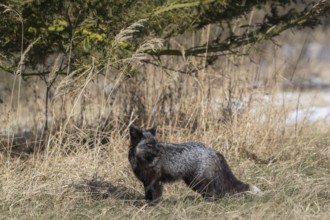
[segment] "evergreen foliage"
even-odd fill
[[[141,0],[77,0],[73,1],[59,0],[3,0],[0,6],[0,16],[2,23],[0,27],[0,69],[10,73],[17,73],[17,67],[21,64],[21,76],[42,75],[51,73],[51,65],[47,66],[46,59],[53,55],[60,54],[65,57],[57,74],[68,74],[74,70],[78,70],[94,59],[101,69],[111,61],[114,68],[121,68],[121,64],[115,64],[117,60],[127,59],[138,52],[155,56],[174,55],[197,56],[206,52],[216,54],[225,51],[232,51],[244,45],[251,44],[267,39],[271,39],[287,29],[294,28],[314,27],[330,10],[330,4],[328,0],[309,1],[283,0],[279,1],[259,0],[162,0],[155,1]],[[208,25],[220,26],[227,34],[224,38],[221,34],[207,45],[201,45],[183,50],[169,47],[165,49],[160,47],[159,42],[156,46],[140,47],[153,39],[162,39],[167,46],[170,39],[185,33],[198,31]],[[239,26],[240,32],[235,34],[237,20],[246,18],[254,10],[264,11],[263,21]],[[137,25],[119,41],[115,39],[123,30],[133,24]],[[127,37],[130,33],[131,37]]]

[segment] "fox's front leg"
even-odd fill
[[[163,185],[161,181],[159,180],[155,181],[153,181],[147,184],[144,184],[145,192],[145,198],[149,204],[150,205],[156,205],[159,201],[162,195],[163,189]]]

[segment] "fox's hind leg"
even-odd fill
[[[185,182],[190,188],[199,193],[206,199],[213,198],[216,196],[216,189],[215,182],[211,180],[207,179],[196,178],[194,179],[185,178],[184,180]]]
[[[197,187],[199,187],[197,191],[202,195],[204,199],[215,199],[216,195],[216,188],[214,180],[205,180]]]

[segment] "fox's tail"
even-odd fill
[[[227,162],[222,154],[218,153],[217,154],[219,158],[220,168],[222,173],[222,177],[220,177],[224,179],[222,181],[224,184],[224,189],[226,192],[233,193],[238,193],[247,191],[250,189],[250,185],[242,182],[238,179],[235,176],[232,172]]]
[[[223,173],[223,176],[226,190],[232,193],[236,193],[245,192],[255,195],[259,195],[259,196],[263,195],[263,192],[257,186],[250,184],[246,184],[237,179],[232,172],[229,166],[224,157],[224,156],[219,153],[218,152],[218,156],[220,160],[220,167]]]
[[[257,186],[250,184],[249,185],[249,190],[247,192],[254,195],[262,196],[264,193],[263,194],[262,190],[260,190]]]

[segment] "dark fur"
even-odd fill
[[[153,128],[144,130],[133,127],[130,127],[130,133],[131,143],[128,157],[134,173],[139,180],[143,183],[145,190],[145,197],[148,202],[152,204],[157,203],[162,195],[163,187],[163,183],[170,182],[182,179],[191,188],[199,193],[205,198],[220,198],[227,194],[239,193],[249,190],[250,186],[242,182],[236,178],[230,169],[223,155],[201,143],[197,142],[193,142],[178,144],[161,143],[156,140],[156,128]]]

